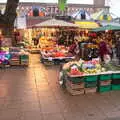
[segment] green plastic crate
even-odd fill
[[[71,81],[71,82],[75,84],[76,83],[84,82],[84,77],[68,77],[67,79]]]
[[[102,93],[103,92],[107,92],[111,91],[111,85],[106,85],[108,86],[99,86],[99,87],[98,91]]]
[[[21,55],[21,59],[29,59],[29,56],[27,55]]]
[[[100,75],[100,79],[98,80],[102,81],[107,80],[111,80],[112,79],[112,75],[110,74],[103,74],[105,75]]]
[[[85,82],[85,88],[88,88],[97,87],[97,82]]]
[[[120,73],[117,73],[112,75],[112,79],[120,79]]]
[[[86,76],[85,78],[85,82],[96,82],[98,80],[98,76],[97,75],[95,76]]]
[[[120,85],[112,85],[112,90],[120,90]]]

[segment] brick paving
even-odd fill
[[[39,55],[32,55],[31,58],[30,62],[30,66],[27,68],[12,68],[1,70],[0,71],[0,120],[120,120],[120,91],[115,91],[107,93],[101,94],[98,93],[94,94],[85,95],[73,96],[70,95],[64,90],[59,86],[58,81],[59,67],[57,66],[46,67],[41,64],[39,60]]]

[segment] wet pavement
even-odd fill
[[[40,55],[31,55],[30,60],[30,66],[27,68],[20,68],[16,67],[2,70],[0,70],[0,120],[120,120],[120,91],[115,91],[107,93],[101,94],[98,93],[85,95],[73,96],[70,95],[64,90],[59,86],[58,82],[59,66],[56,66],[46,67],[40,63],[39,56]]]

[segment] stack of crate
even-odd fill
[[[20,58],[20,64],[23,65],[28,66],[29,62],[29,56],[27,55],[21,55]]]
[[[96,75],[92,75],[94,76],[86,76],[85,79],[85,94],[90,93],[96,93],[97,89],[97,84],[98,76]]]
[[[82,77],[67,77],[65,85],[66,85],[66,88],[68,92],[72,95],[77,95],[84,94],[84,78]]]
[[[120,90],[120,73],[113,73],[112,76],[112,90]]]
[[[98,92],[103,93],[103,92],[107,92],[111,91],[111,88],[112,76],[111,74],[102,74],[99,76],[98,87]]]

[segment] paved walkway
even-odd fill
[[[32,55],[31,63],[29,67],[30,68],[15,68],[3,70],[0,70],[0,120],[120,120],[120,91],[113,92],[102,94],[85,95],[73,96],[70,95],[58,85],[57,79],[58,79],[59,68],[57,66],[49,67],[44,67],[39,61],[39,55]]]

